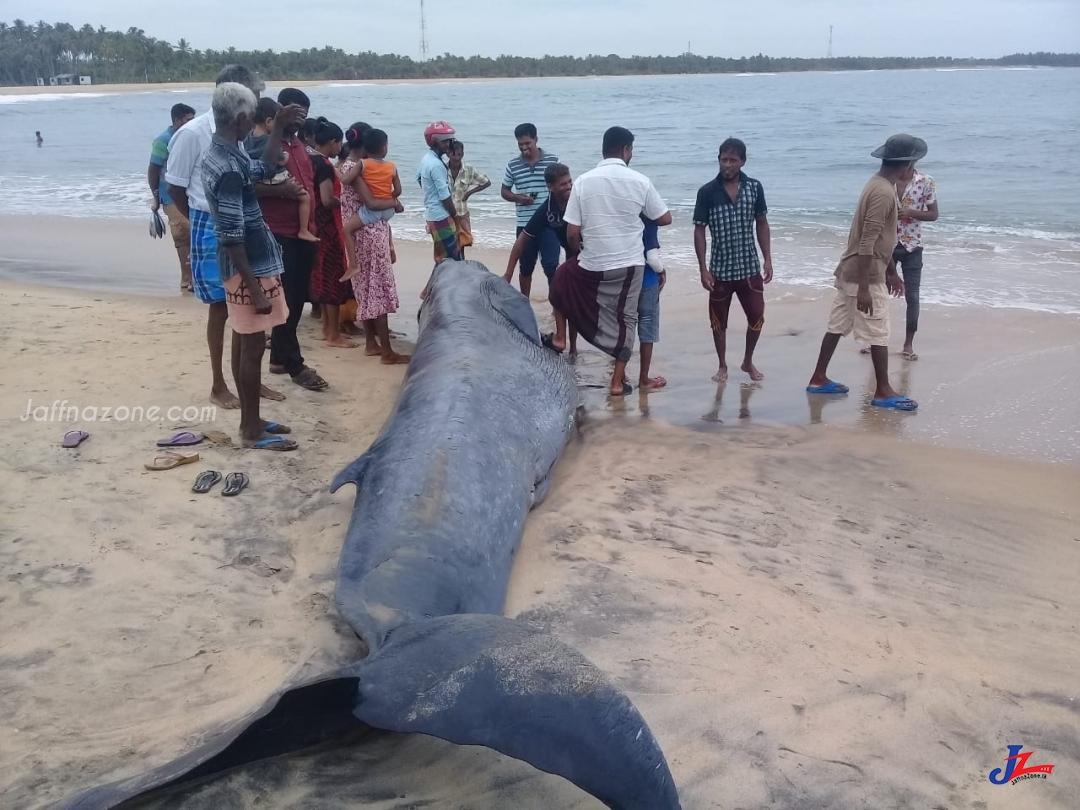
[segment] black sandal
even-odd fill
[[[200,473],[191,489],[192,492],[199,494],[207,494],[216,484],[222,480],[221,474],[217,471],[209,470]]]
[[[322,391],[328,388],[328,383],[317,374],[314,369],[306,368],[292,378],[292,381],[298,385],[310,391]]]
[[[225,480],[225,485],[222,491],[222,495],[227,497],[236,496],[249,485],[249,478],[245,473],[239,472],[229,473]]]
[[[633,391],[633,387],[629,384],[624,382],[622,389],[619,393],[610,393],[610,397],[624,397],[630,395]]]
[[[562,354],[564,350],[556,348],[553,342],[554,333],[548,333],[541,336],[541,343],[543,347],[552,351],[558,354]]]

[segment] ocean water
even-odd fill
[[[929,303],[1080,314],[1080,169],[1076,134],[1080,129],[1080,69],[988,69],[528,80],[381,85],[329,84],[308,89],[314,115],[325,115],[344,127],[361,119],[390,133],[390,157],[400,165],[407,212],[394,220],[396,238],[424,239],[420,195],[411,179],[423,151],[422,129],[432,119],[450,120],[466,145],[466,159],[490,176],[495,187],[469,201],[480,246],[509,247],[514,237],[513,206],[500,200],[498,188],[506,162],[517,152],[512,129],[524,120],[538,125],[541,145],[580,173],[598,162],[603,129],[614,124],[630,127],[637,136],[633,166],[649,175],[673,210],[676,225],[661,232],[666,260],[687,274],[694,273],[691,214],[697,188],[715,176],[717,144],[729,135],[740,137],[749,145],[747,172],[763,182],[770,209],[777,279],[817,289],[829,286],[859,192],[876,167],[869,153],[893,132],[907,131],[927,139],[930,154],[919,166],[938,180],[941,219],[924,227],[926,253],[922,298]],[[24,95],[0,96],[0,214],[93,217],[145,217],[149,197],[145,177],[150,142],[167,124],[170,105],[182,100],[201,111],[209,106],[209,90],[46,95],[29,91]],[[33,131],[42,130],[46,146],[36,149]]]

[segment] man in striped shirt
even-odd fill
[[[535,213],[547,199],[548,191],[544,173],[548,167],[559,163],[558,157],[539,148],[537,144],[537,129],[532,123],[523,123],[514,130],[520,154],[508,162],[500,192],[503,199],[516,204],[516,234],[520,235]],[[530,240],[522,254],[520,264],[520,290],[526,297],[530,295],[532,278],[538,255],[545,274],[550,282],[559,263],[560,245],[554,233],[546,230],[538,239]]]

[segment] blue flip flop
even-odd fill
[[[806,392],[810,394],[819,394],[823,395],[834,394],[845,394],[849,393],[849,388],[844,384],[834,381],[830,381],[823,386],[807,386]]]
[[[289,451],[296,450],[298,446],[297,442],[287,439],[282,436],[275,435],[259,440],[252,444],[244,444],[249,449],[255,449],[277,451]]]
[[[279,435],[291,433],[291,428],[287,426],[284,426],[276,422],[270,422],[263,426],[264,433]]]
[[[901,411],[916,411],[919,405],[913,400],[905,396],[896,396],[887,399],[881,400],[876,399],[871,402],[872,405],[877,407],[893,409]]]

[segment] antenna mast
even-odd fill
[[[831,24],[829,27],[829,36],[827,56],[828,60],[833,58],[833,27]]]
[[[421,61],[427,62],[428,58],[428,48],[426,22],[425,9],[425,4],[424,0],[420,0],[420,53]]]

